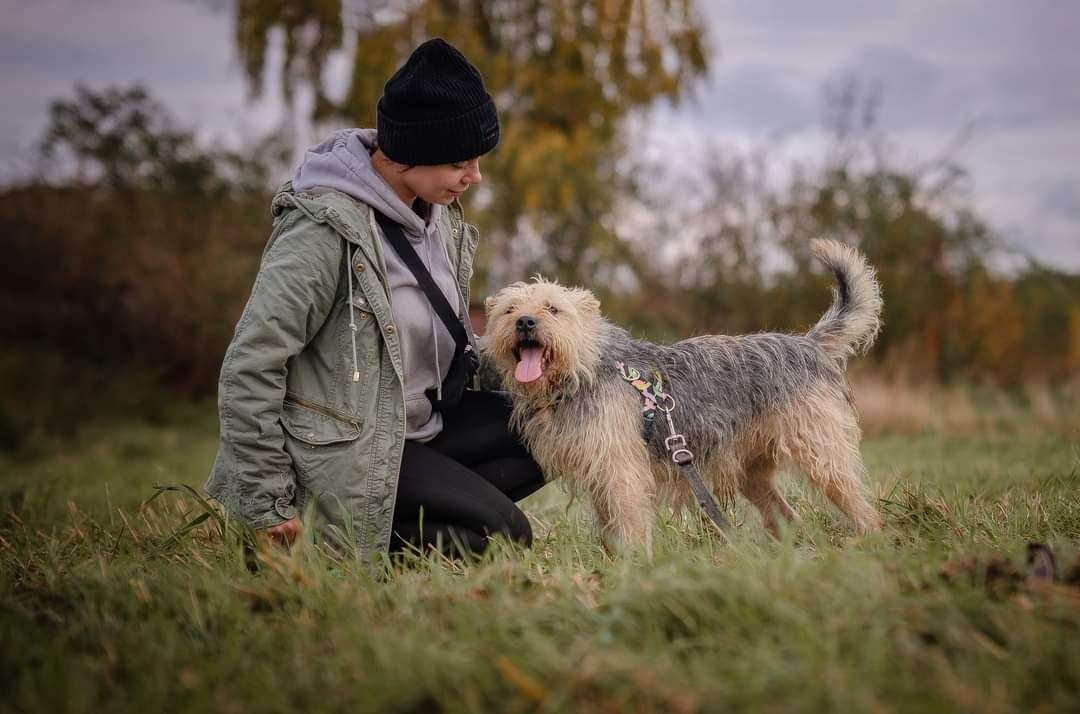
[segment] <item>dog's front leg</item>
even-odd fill
[[[636,399],[620,384],[615,384],[613,389],[598,400],[599,409],[589,418],[582,420],[573,451],[578,468],[579,483],[589,495],[600,527],[602,539],[607,550],[614,553],[642,552],[651,557],[652,549],[652,529],[655,516],[656,482],[650,467],[650,456],[640,435],[641,423],[641,408]]]
[[[655,482],[646,462],[635,463],[629,458],[616,458],[597,464],[591,479],[590,495],[600,528],[604,545],[609,552],[616,554],[643,552],[650,558],[652,553],[652,532],[655,513]],[[648,456],[642,448],[641,458],[647,460]]]

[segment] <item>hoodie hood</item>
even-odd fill
[[[438,213],[444,207],[432,203],[430,217],[427,222],[402,201],[372,165],[371,154],[377,147],[377,132],[373,129],[344,129],[336,132],[320,144],[306,151],[302,162],[296,171],[293,180],[294,189],[300,191],[321,187],[331,188],[346,194],[370,206],[402,226],[410,242],[417,243],[435,229]]]

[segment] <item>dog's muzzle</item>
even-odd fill
[[[515,324],[517,343],[513,351],[517,363],[514,374],[516,380],[521,383],[527,383],[534,382],[542,376],[548,364],[548,352],[543,343],[538,337],[537,320],[533,316],[525,315],[518,318]]]

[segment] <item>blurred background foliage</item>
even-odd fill
[[[432,35],[447,37],[478,65],[499,107],[504,133],[499,149],[484,159],[485,185],[469,195],[468,217],[483,230],[474,293],[477,297],[536,272],[591,288],[603,298],[607,314],[645,337],[671,340],[698,333],[804,329],[827,305],[830,282],[807,253],[810,238],[830,235],[859,246],[878,269],[885,293],[885,328],[871,357],[856,366],[910,382],[969,382],[1003,386],[1075,384],[1080,368],[1080,277],[1033,263],[1005,273],[993,269],[996,239],[965,198],[963,170],[945,158],[912,169],[893,162],[872,122],[872,105],[850,90],[829,101],[833,148],[820,166],[797,166],[777,181],[767,145],[751,152],[703,146],[699,166],[679,167],[645,159],[632,143],[631,121],[658,101],[685,98],[716,58],[690,0],[430,0],[423,2],[308,0],[241,0],[235,4],[236,41],[254,95],[261,91],[271,34],[285,36],[282,75],[288,97],[302,90],[313,95],[312,118],[320,126],[371,126],[382,84],[416,44]],[[93,89],[78,86],[71,98],[56,99],[40,145],[40,178],[0,190],[0,227],[9,256],[0,266],[0,371],[8,388],[0,401],[0,446],[16,446],[37,434],[63,431],[106,413],[153,415],[158,403],[213,394],[220,361],[248,292],[270,227],[268,201],[275,185],[290,176],[293,150],[284,130],[234,151],[201,145],[187,128],[177,127],[145,87]],[[352,47],[352,77],[342,97],[332,97],[323,80],[329,56]]]
[[[627,186],[617,162],[626,152],[624,124],[632,113],[662,98],[677,100],[707,68],[707,46],[692,0],[430,0],[426,2],[363,0],[343,4],[337,0],[286,2],[278,0],[242,0],[236,4],[236,37],[254,95],[261,91],[271,32],[280,31],[285,35],[282,78],[284,94],[290,98],[299,84],[314,91],[313,119],[342,121],[355,126],[374,126],[376,105],[385,81],[419,43],[430,36],[446,37],[477,65],[499,109],[503,135],[498,150],[485,159],[486,189],[479,194],[483,209],[469,213],[483,231],[480,280],[500,282],[535,269],[555,273],[573,282],[590,281],[601,266],[630,262],[607,218]],[[330,52],[341,48],[349,33],[353,59],[350,83],[341,101],[330,99],[322,78]]]

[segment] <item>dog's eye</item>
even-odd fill
[[[505,313],[506,314],[510,314],[514,312],[516,308],[513,306],[512,306],[508,308],[507,309]]]
[[[548,305],[547,310],[553,315],[557,314],[559,311],[556,307],[552,305]]]

